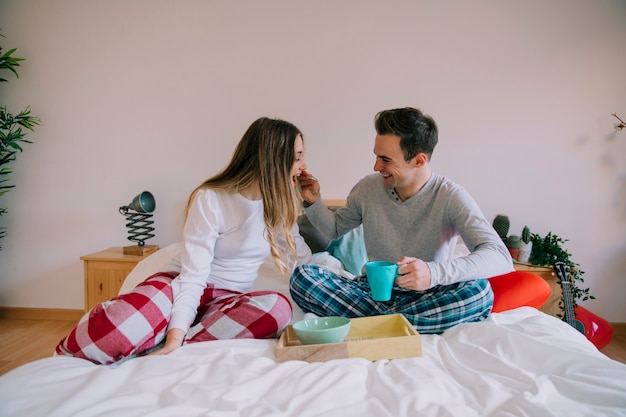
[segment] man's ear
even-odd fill
[[[426,154],[424,153],[418,153],[414,158],[414,166],[419,168],[420,167],[424,166],[428,161],[428,158]]]

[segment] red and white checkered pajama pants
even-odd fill
[[[96,306],[83,316],[74,329],[56,346],[56,353],[86,359],[97,364],[111,364],[132,356],[145,354],[164,340],[173,302],[171,282],[178,274],[173,272],[160,272],[148,278],[129,293],[118,296]],[[258,291],[243,293],[215,288],[213,285],[208,285],[201,298],[197,317],[186,335],[185,343],[223,339],[244,338],[273,338],[288,324],[292,316],[292,308],[286,297],[279,293],[270,291]]]

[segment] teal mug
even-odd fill
[[[397,276],[398,266],[396,263],[387,261],[374,261],[366,263],[366,275],[371,291],[372,299],[376,301],[387,301],[391,299],[392,288],[395,282]]]

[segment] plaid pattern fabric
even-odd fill
[[[138,285],[132,292],[118,296],[109,301],[98,304],[84,315],[69,335],[60,341],[56,348],[56,353],[85,359],[98,364],[111,364],[127,357],[145,352],[155,347],[164,339],[173,301],[171,283],[178,273],[156,273]]]
[[[178,274],[174,272],[161,272],[151,276],[128,293],[99,304],[82,317],[74,329],[56,347],[56,354],[78,357],[99,364],[112,364],[130,357],[147,353],[164,341],[173,302],[171,282]],[[288,325],[292,316],[292,307],[287,298],[281,294],[269,291],[256,291],[245,294],[216,288],[212,285],[208,285],[200,301],[200,306],[196,320],[186,336],[185,343],[221,339],[244,338],[267,338],[276,337],[279,332]]]
[[[273,338],[290,323],[292,315],[292,306],[286,297],[280,293],[269,291],[258,291],[243,293],[216,288],[210,283],[205,290],[201,300],[201,306],[195,321],[186,335],[185,343],[224,339],[249,338]]]
[[[418,292],[395,285],[391,301],[381,302],[372,300],[368,283],[365,278],[353,280],[344,278],[316,265],[302,265],[295,270],[290,280],[290,292],[295,302],[306,312],[310,312],[322,316],[334,315],[348,317],[358,317],[402,313],[422,334],[440,333],[460,323],[478,321],[482,320],[489,316],[494,297],[489,282],[485,279],[462,282],[447,286],[438,286],[425,291]]]

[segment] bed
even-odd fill
[[[0,377],[0,416],[187,416],[377,416],[626,416],[626,365],[610,359],[597,350],[584,336],[564,322],[530,307],[522,307],[494,314],[483,322],[460,325],[440,335],[421,335],[422,356],[399,359],[371,361],[361,358],[335,359],[323,362],[288,361],[278,362],[275,355],[277,340],[223,340],[186,345],[169,355],[137,357],[115,365],[105,366],[66,356],[53,356],[24,365]],[[122,286],[121,292],[129,291],[144,277],[167,262],[181,247],[176,243],[160,250],[137,265]],[[287,277],[281,277],[269,259],[261,268],[257,286],[287,293]],[[316,254],[316,262],[341,271],[343,265],[327,253]],[[306,316],[294,305],[294,321]]]

